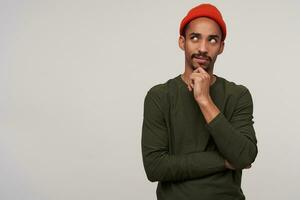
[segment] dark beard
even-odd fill
[[[193,62],[193,58],[202,57],[207,60],[208,64],[209,65],[202,65],[202,68],[207,72],[208,72],[210,67],[210,63],[212,62],[212,58],[208,56],[207,57],[207,53],[197,52],[199,53],[195,53],[191,55],[192,62]],[[194,70],[198,68],[197,67],[193,65],[192,65]]]

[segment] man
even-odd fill
[[[245,199],[241,186],[242,169],[250,168],[257,155],[257,142],[253,125],[253,105],[250,92],[245,86],[236,84],[214,74],[213,69],[217,56],[223,52],[226,35],[226,25],[219,10],[211,4],[202,4],[190,10],[180,25],[179,47],[185,52],[185,72],[162,84],[156,85],[149,90],[144,100],[144,115],[142,131],[142,145],[143,163],[148,179],[153,182],[158,181],[157,192],[157,200],[240,200]]]

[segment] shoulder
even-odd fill
[[[222,85],[224,93],[225,100],[227,103],[226,105],[227,113],[240,112],[240,111],[252,113],[253,111],[253,104],[252,97],[248,88],[244,85],[235,83],[236,82],[225,80],[227,79],[221,78],[222,82]],[[226,114],[229,116],[232,114]]]
[[[145,106],[147,105],[151,105],[157,107],[162,111],[165,110],[168,103],[168,81],[165,81],[167,82],[157,84],[151,87],[147,92],[144,100],[145,102]]]
[[[169,98],[171,87],[172,87],[177,84],[175,84],[175,78],[172,78],[163,83],[157,84],[151,87],[147,92],[145,99],[145,101],[151,101],[155,104],[162,110],[167,109],[167,108],[169,104]]]
[[[153,86],[148,90],[147,95],[150,95],[156,97],[154,96],[162,98],[167,95],[168,89],[167,82],[163,83],[161,83]]]
[[[223,86],[226,93],[230,96],[232,96],[236,98],[239,98],[245,95],[251,96],[249,89],[244,85],[235,83],[235,82],[227,80],[227,79],[220,77],[223,83]]]
[[[157,84],[153,86],[148,90],[147,95],[151,95],[150,96],[163,99],[163,98],[167,98],[168,94],[172,89],[175,85],[176,88],[176,77],[173,78],[168,80],[163,83]]]

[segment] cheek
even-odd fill
[[[186,46],[185,47],[184,51],[186,56],[189,56],[191,54],[191,50],[190,47]]]
[[[185,56],[187,60],[190,60],[191,56],[191,54],[189,52],[185,51]]]
[[[190,60],[191,58],[191,56],[196,53],[198,53],[199,45],[198,43],[188,42],[186,42],[185,47],[186,54],[189,58]]]
[[[197,52],[196,49],[198,49],[193,46],[191,44],[190,46],[186,48],[186,50],[187,54],[191,56],[193,53]]]
[[[193,58],[191,58],[194,52],[190,51],[188,52],[186,53],[188,54],[186,54],[189,60],[190,59],[191,60]]]
[[[214,57],[218,56],[219,52],[219,48],[212,48],[211,55],[213,57]]]
[[[186,46],[184,47],[188,50],[187,51],[191,52],[192,51],[196,48],[197,48],[197,45],[191,42],[186,42]]]

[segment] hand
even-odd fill
[[[189,78],[190,78],[188,86],[189,91],[191,91],[193,90],[195,100],[200,104],[205,102],[205,103],[209,101],[210,99],[209,89],[210,87],[211,81],[211,77],[205,70],[200,67],[197,68],[197,69],[193,71]]]
[[[227,169],[234,170],[236,169],[233,165],[226,160],[225,161],[225,166]],[[251,163],[250,165],[244,168],[244,169],[248,169],[252,167]]]

